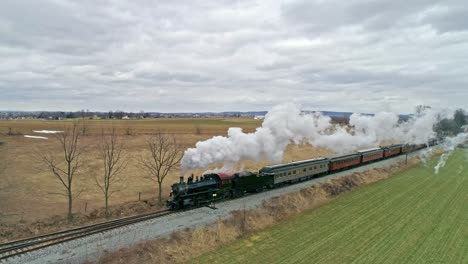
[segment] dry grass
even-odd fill
[[[0,223],[0,243],[15,239],[28,237],[55,232],[60,230],[69,229],[78,226],[100,223],[112,219],[120,218],[122,217],[146,213],[161,209],[154,198],[151,200],[147,200],[135,202],[130,202],[118,204],[109,207],[109,216],[106,216],[104,208],[95,209],[86,214],[79,213],[75,213],[72,222],[69,221],[65,215],[56,215],[43,219],[32,221],[21,221],[17,223],[6,222]]]
[[[222,245],[281,222],[294,215],[319,206],[332,199],[341,193],[346,192],[358,186],[370,184],[386,178],[395,173],[418,163],[417,158],[409,161],[409,165],[399,164],[391,168],[383,169],[374,169],[366,172],[356,173],[350,176],[334,179],[324,183],[306,188],[298,192],[284,195],[270,200],[264,203],[263,207],[258,209],[233,212],[231,219],[219,221],[208,227],[186,230],[175,233],[169,238],[142,243],[134,247],[120,250],[102,258],[96,263],[123,263],[127,264],[140,263],[182,263],[208,252],[215,250]]]
[[[0,210],[2,214],[0,220],[0,240],[12,239],[68,227],[68,224],[63,224],[62,217],[66,215],[67,207],[66,200],[61,196],[48,194],[62,189],[61,185],[41,163],[39,158],[40,154],[50,152],[60,155],[60,149],[51,135],[46,135],[50,140],[44,140],[25,138],[21,135],[10,136],[6,135],[10,126],[15,134],[25,134],[34,135],[31,130],[61,130],[70,125],[72,121],[56,121],[21,120],[17,121],[0,121],[0,141],[6,142],[0,146],[0,159],[6,162],[8,166],[0,181]],[[143,171],[137,166],[136,158],[145,150],[145,138],[159,129],[173,134],[183,147],[193,147],[197,141],[208,139],[215,135],[225,135],[227,130],[231,126],[240,126],[246,131],[252,131],[260,124],[258,120],[233,118],[234,119],[158,119],[121,121],[93,120],[87,122],[87,133],[82,139],[88,150],[85,157],[86,166],[77,176],[74,189],[84,191],[74,202],[74,213],[78,215],[75,224],[82,224],[88,221],[95,221],[94,212],[103,206],[103,199],[102,194],[95,185],[94,176],[101,173],[101,164],[96,147],[100,139],[99,135],[102,129],[116,128],[125,142],[128,155],[132,158],[125,171],[121,174],[124,181],[120,191],[111,197],[110,204],[117,208],[123,204],[138,202],[139,192],[143,200],[152,200],[157,195],[156,183],[146,178]],[[309,146],[297,146],[293,145],[288,147],[283,162],[321,156],[326,156],[332,153],[324,149],[316,149]],[[264,161],[258,162],[246,161],[237,165],[239,169],[256,170],[269,163]],[[168,196],[169,185],[178,180],[180,172],[175,170],[166,180],[163,187],[163,195]],[[124,210],[119,216],[135,213],[139,210]],[[204,170],[199,170],[192,172],[198,175],[202,174]],[[127,136],[127,128],[131,128],[132,134]],[[195,127],[198,127],[201,133],[196,133]],[[48,227],[43,229],[45,222]],[[146,209],[152,210],[154,206]]]

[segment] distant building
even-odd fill
[[[266,117],[262,115],[258,115],[253,117],[255,118],[254,119],[258,120],[262,120]]]

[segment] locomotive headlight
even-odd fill
[[[215,197],[218,195],[215,193],[213,193],[212,196]]]

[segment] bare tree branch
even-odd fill
[[[107,136],[104,130],[101,133],[101,141],[98,147],[102,161],[103,169],[103,175],[95,177],[95,182],[96,184],[104,195],[106,216],[110,215],[109,214],[108,209],[108,202],[111,195],[120,190],[112,189],[122,180],[119,176],[122,171],[128,166],[129,159],[123,152],[125,146],[123,142],[119,140],[115,128],[113,128]]]
[[[0,164],[0,176],[3,174],[6,169],[6,164],[4,165]]]
[[[81,193],[82,189],[78,193],[74,193],[73,188],[73,182],[75,177],[81,166],[81,156],[84,152],[84,148],[80,147],[80,135],[77,122],[74,122],[71,128],[64,129],[64,132],[56,135],[57,141],[62,151],[63,159],[59,159],[50,153],[41,154],[41,160],[46,165],[53,175],[62,185],[64,189],[64,194],[53,192],[49,194],[58,194],[66,196],[68,200],[68,219],[72,220],[72,210],[73,200],[76,195]]]
[[[173,136],[159,132],[147,139],[147,154],[139,157],[139,166],[146,171],[149,178],[157,182],[158,186],[158,199],[161,204],[162,202],[162,184],[167,176],[179,163],[182,158],[182,150]]]

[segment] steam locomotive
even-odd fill
[[[214,202],[231,198],[241,197],[246,193],[260,192],[269,189],[327,175],[332,173],[349,169],[366,164],[408,153],[439,144],[444,138],[435,138],[429,140],[427,144],[400,144],[358,151],[356,153],[328,158],[323,158],[311,159],[276,165],[263,167],[257,172],[251,172],[247,171],[235,173],[211,173],[198,177],[190,176],[184,183],[184,176],[180,177],[180,182],[172,185],[170,197],[166,203],[167,207],[174,210],[192,207],[197,207],[210,204]]]

